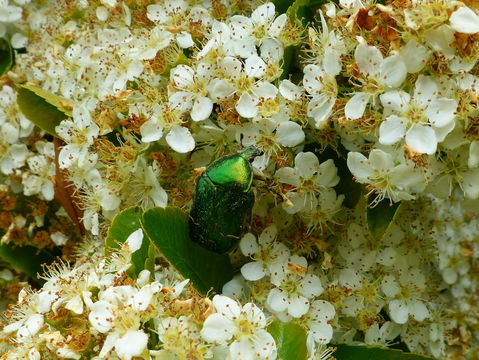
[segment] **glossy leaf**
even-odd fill
[[[300,360],[307,359],[306,334],[306,330],[302,327],[294,323],[285,323],[278,321],[274,321],[269,326],[267,330],[274,337],[278,350],[278,359],[287,360]]]
[[[38,127],[51,135],[56,136],[55,127],[63,120],[69,117],[72,113],[68,109],[68,101],[62,102],[62,98],[50,93],[36,87],[23,85],[17,89],[17,102],[23,114]]]
[[[130,207],[117,214],[113,220],[105,241],[105,251],[108,255],[113,249],[117,248],[126,241],[129,235],[141,227],[141,219],[143,212],[139,207]],[[128,270],[134,277],[140,273],[143,269],[147,268],[151,270],[151,264],[148,262],[149,256],[150,241],[147,236],[144,236],[142,246],[137,251],[132,254],[132,267]]]
[[[404,352],[400,350],[370,346],[357,346],[342,344],[332,345],[338,349],[332,355],[338,360],[428,360],[433,358],[417,354]]]
[[[175,267],[184,278],[190,279],[193,285],[201,295],[206,295],[212,289],[217,292],[221,292],[223,285],[233,278],[233,271],[228,255],[220,255],[207,250],[192,241],[189,236],[188,221],[188,215],[180,209],[171,207],[163,208],[156,207],[148,210],[143,215],[142,222],[143,228],[150,239],[156,245],[168,262]]]
[[[11,244],[2,244],[0,247],[0,258],[1,258],[12,266],[12,268],[19,272],[27,275],[33,279],[37,280],[37,274],[43,273],[42,264],[50,264],[55,260],[55,256],[44,250],[42,250],[32,246],[15,246]]]
[[[1,76],[7,72],[13,67],[14,63],[14,51],[10,44],[7,40],[3,39],[0,39],[0,76]]]
[[[391,204],[389,199],[385,199],[373,207],[367,207],[366,214],[367,221],[369,230],[374,237],[378,239],[381,238],[389,226],[394,217],[396,213],[400,203]]]
[[[73,105],[72,101],[47,91],[37,86],[30,85],[24,84],[22,88],[29,90],[38,96],[42,98],[48,103],[56,107],[60,111],[70,117],[72,116]]]

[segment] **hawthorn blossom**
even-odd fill
[[[357,152],[348,152],[347,164],[350,171],[358,182],[368,185],[372,192],[376,192],[377,196],[373,203],[378,202],[385,198],[387,198],[395,202],[401,200],[410,200],[415,198],[415,194],[423,190],[425,186],[423,175],[414,168],[411,164],[405,163],[395,163],[393,156],[389,153],[379,149],[375,149],[370,152],[369,159]]]
[[[208,316],[204,322],[201,332],[202,337],[207,341],[211,343],[222,344],[228,344],[229,357],[233,360],[248,359],[265,359],[272,360],[276,359],[276,345],[274,339],[265,329],[267,325],[266,315],[253,303],[248,303],[242,306],[235,301],[225,296],[219,295],[213,296],[213,302],[216,312]]]
[[[258,113],[258,106],[261,101],[267,99],[274,98],[279,90],[274,85],[261,80],[262,76],[265,74],[266,66],[265,62],[257,55],[252,55],[245,59],[244,66],[241,61],[232,57],[226,57],[220,61],[220,66],[225,75],[225,79],[220,79],[212,84],[211,95],[217,99],[227,98],[235,94],[239,97],[235,107],[238,113],[245,118],[254,118]]]
[[[439,91],[437,83],[432,78],[420,75],[415,83],[414,94],[412,97],[407,93],[401,90],[395,90],[387,92],[381,95],[380,98],[385,110],[386,119],[381,124],[379,131],[379,142],[384,145],[392,145],[404,138],[406,143],[411,150],[420,154],[435,154],[438,143],[444,140],[447,134],[454,128],[455,124],[454,119],[458,104],[456,100],[439,96]]]
[[[306,259],[297,255],[293,255],[282,262],[276,262],[270,267],[271,281],[275,287],[271,289],[268,295],[267,302],[268,307],[274,312],[278,314],[284,313],[288,316],[295,318],[300,317],[307,313],[310,305],[310,300],[316,296],[319,296],[324,290],[318,276],[307,272],[308,266]]]
[[[235,15],[231,17],[230,22],[231,33],[232,37],[235,41],[234,47],[237,54],[245,59],[257,52],[255,46],[260,46],[265,39],[275,39],[279,36],[287,21],[287,14],[282,14],[275,19],[275,5],[269,2],[260,6],[254,10],[250,17],[239,15]]]
[[[471,34],[475,34],[479,32],[479,16],[470,8],[466,6],[461,6],[455,11],[451,14],[450,19],[450,23],[452,28],[456,31],[462,33]]]
[[[199,121],[207,119],[210,115],[213,108],[213,102],[208,96],[208,86],[214,75],[212,66],[205,63],[198,63],[196,70],[186,65],[179,65],[170,71],[170,79],[178,90],[170,96],[169,100],[171,108],[178,109],[183,112],[191,110],[190,114],[193,121]]]
[[[263,230],[258,239],[251,233],[247,233],[240,241],[239,246],[243,255],[250,257],[255,261],[244,264],[241,269],[241,273],[246,280],[253,281],[259,280],[269,274],[269,269],[271,264],[278,261],[283,262],[290,254],[289,249],[283,244],[275,241],[277,230],[276,225],[271,225]]]
[[[426,288],[426,279],[419,269],[410,269],[400,273],[398,277],[391,275],[384,276],[381,286],[382,290],[389,300],[389,312],[392,320],[399,324],[403,324],[407,322],[409,316],[413,316],[416,321],[422,321],[430,315],[427,306],[419,299],[421,292]]]
[[[397,55],[392,55],[386,58],[384,58],[379,49],[374,46],[367,45],[363,39],[356,48],[354,55],[357,65],[362,75],[362,82],[361,91],[354,94],[348,101],[344,108],[345,114],[348,119],[358,119],[363,116],[365,110],[368,103],[373,100],[385,90],[399,87],[405,79],[407,74],[407,68],[403,58]]]
[[[318,158],[311,152],[299,152],[295,158],[295,168],[284,167],[277,170],[275,176],[282,183],[293,186],[292,190],[285,192],[286,202],[283,202],[283,207],[288,213],[293,214],[301,210],[310,210],[314,209],[317,201],[316,195],[320,193],[322,189],[334,187],[340,180],[337,174],[337,170],[332,160],[328,160],[320,164]]]

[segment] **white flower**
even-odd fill
[[[253,303],[247,303],[243,307],[235,301],[227,297],[219,295],[215,295],[213,299],[213,303],[217,312],[209,316],[204,322],[201,334],[206,341],[219,344],[229,344],[229,355],[231,360],[256,359],[265,359],[272,360],[276,359],[276,345],[274,339],[265,329],[267,325],[266,317],[260,309]]]
[[[387,92],[381,95],[380,98],[385,110],[385,115],[390,114],[381,124],[379,131],[379,142],[384,145],[391,145],[396,143],[405,137],[405,142],[411,150],[420,154],[434,154],[437,147],[437,143],[442,141],[450,131],[452,131],[455,125],[454,119],[458,104],[456,100],[443,97],[438,97],[438,87],[435,81],[431,78],[420,75],[416,82],[413,97],[401,90],[395,90]]]
[[[120,359],[125,360],[130,360],[134,357],[140,356],[146,348],[148,340],[148,335],[141,330],[132,331],[134,330],[128,330],[123,336],[116,340],[115,345],[115,350]]]
[[[247,263],[241,267],[241,273],[245,279],[252,281],[258,280],[269,274],[269,268],[272,263],[276,261],[283,262],[289,255],[289,250],[284,244],[274,241],[277,233],[277,229],[275,225],[271,225],[263,230],[257,241],[253,234],[248,233],[240,240],[239,247],[244,255],[250,257],[255,261]]]
[[[385,90],[389,88],[396,88],[400,86],[406,78],[407,72],[407,68],[402,57],[394,54],[384,59],[379,49],[374,46],[367,45],[365,41],[361,40],[355,51],[354,57],[361,73],[364,91],[356,93],[350,98],[345,107],[345,114],[348,119],[357,119],[363,116],[366,107],[370,100],[375,98]]]
[[[99,135],[99,127],[93,122],[87,104],[76,104],[73,110],[73,120],[64,120],[57,126],[55,130],[57,133],[67,144],[63,146],[59,154],[59,164],[60,168],[69,168],[73,163],[77,163],[81,167],[87,163],[88,151],[89,146],[93,144],[93,140]]]
[[[261,120],[246,123],[239,129],[238,134],[242,134],[242,144],[245,146],[255,146],[264,153],[260,156],[256,157],[253,163],[254,167],[262,171],[267,167],[269,160],[281,150],[281,146],[289,147],[293,147],[298,145],[304,141],[305,135],[301,126],[297,123],[288,120],[284,121],[275,121],[272,119],[259,119]]]
[[[294,190],[289,191],[285,194],[287,201],[283,203],[283,208],[289,213],[293,214],[301,210],[312,210],[316,205],[317,200],[316,195],[320,193],[321,189],[334,187],[339,181],[337,174],[337,169],[332,160],[328,160],[320,164],[318,158],[311,152],[300,152],[295,156],[295,168],[287,167],[281,168],[276,172],[275,177],[282,183],[294,186]]]
[[[461,33],[474,34],[479,32],[479,17],[473,10],[466,6],[462,6],[451,14],[450,18],[450,22],[453,29]]]
[[[189,129],[187,128],[176,125],[174,125],[166,136],[166,141],[170,147],[174,150],[179,153],[185,153],[189,152],[193,150],[195,146],[195,141]]]
[[[398,279],[393,275],[386,275],[383,279],[381,286],[384,293],[389,299],[389,312],[392,320],[399,324],[403,324],[407,322],[409,315],[413,316],[415,320],[422,321],[429,316],[429,312],[424,302],[420,300],[422,291],[426,290],[426,277],[417,269],[410,269],[400,273]]]
[[[348,153],[347,165],[352,174],[358,182],[369,185],[371,192],[376,192],[378,195],[374,202],[387,198],[393,201],[406,200],[410,200],[415,198],[415,193],[422,191],[425,186],[424,179],[421,173],[416,170],[412,164],[406,163],[395,163],[393,156],[391,154],[379,149],[373,149],[369,155],[369,159],[360,153],[356,152],[352,152]]]
[[[147,5],[147,17],[152,21],[163,26],[175,36],[177,44],[182,48],[188,48],[194,45],[193,39],[187,30],[189,19],[186,13],[189,7],[185,0],[165,0],[160,4]]]
[[[425,65],[431,54],[427,49],[427,48],[420,44],[412,37],[400,51],[400,56],[402,57],[403,61],[406,66],[408,73],[416,73],[420,71]]]
[[[337,91],[337,84],[334,75],[322,70],[318,65],[307,65],[304,69],[303,85],[307,92],[311,95],[311,99],[308,105],[308,116],[314,118],[317,127],[323,127],[331,114],[336,101]]]
[[[22,8],[18,6],[13,5],[9,5],[9,0],[0,0],[0,22],[14,22],[20,20],[22,16]]]
[[[307,273],[308,264],[305,258],[293,255],[282,262],[275,262],[270,266],[271,281],[276,287],[270,291],[267,299],[267,303],[270,309],[278,314],[285,313],[290,316],[295,318],[300,317],[307,313],[310,305],[310,299],[321,294],[324,290],[321,284],[320,278],[313,274]]]
[[[172,109],[179,109],[183,112],[191,110],[190,114],[193,121],[199,121],[207,119],[210,115],[213,108],[213,101],[207,96],[209,83],[214,75],[212,66],[208,64],[199,62],[195,70],[186,65],[179,65],[170,71],[170,78],[179,91],[172,94],[169,98],[170,105]]]
[[[321,344],[325,344],[329,343],[332,338],[333,332],[333,328],[329,322],[335,317],[336,311],[332,304],[324,300],[315,300],[310,306],[308,313],[305,317],[309,328],[308,337],[312,337],[315,342]]]
[[[2,333],[8,333],[16,331],[17,339],[20,343],[31,337],[36,335],[43,326],[44,324],[44,316],[41,314],[35,313],[30,315],[24,319],[11,323],[3,328]]]
[[[234,15],[230,20],[230,25],[232,38],[236,40],[234,45],[237,55],[246,58],[256,53],[255,45],[260,46],[264,39],[270,38],[274,39],[278,37],[283,29],[287,21],[287,14],[282,14],[275,19],[275,5],[269,2],[260,6],[253,11],[250,18],[240,15]]]
[[[264,61],[257,55],[252,55],[245,60],[244,65],[238,59],[231,57],[226,57],[221,61],[220,65],[224,73],[227,78],[216,81],[212,86],[211,95],[218,99],[226,98],[236,93],[240,97],[235,107],[239,114],[246,118],[254,118],[258,113],[258,106],[261,100],[272,98],[276,96],[278,89],[273,85],[267,82],[259,80],[265,73],[266,65]]]

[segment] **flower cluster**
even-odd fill
[[[479,7],[473,1],[419,0],[404,1],[343,0],[306,7],[298,0],[285,14],[268,1],[191,0],[133,1],[113,0],[42,1],[0,0],[0,56],[11,46],[15,60],[0,77],[0,212],[1,246],[28,245],[38,249],[57,250],[70,260],[51,267],[40,290],[13,288],[13,282],[23,280],[1,264],[0,285],[20,298],[16,306],[8,310],[0,340],[1,359],[85,358],[224,359],[277,359],[279,347],[268,330],[271,321],[291,322],[306,329],[309,360],[329,357],[328,342],[387,346],[400,342],[412,351],[441,358],[477,359],[479,224]],[[113,255],[98,256],[114,216],[130,206],[190,208],[198,170],[223,156],[253,145],[262,153],[253,159],[255,200],[252,216],[231,259],[239,272],[212,300],[199,296],[158,253],[155,266],[133,276],[130,270],[132,254],[140,248],[144,233],[137,229]],[[54,107],[59,119],[41,113]]]

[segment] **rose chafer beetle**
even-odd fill
[[[206,248],[217,253],[226,253],[231,251],[236,247],[243,232],[246,220],[250,216],[254,202],[254,194],[251,188],[253,179],[253,170],[250,162],[261,153],[256,147],[249,147],[238,153],[225,156],[216,160],[208,166],[198,179],[194,201],[190,212],[189,229],[191,239]]]

